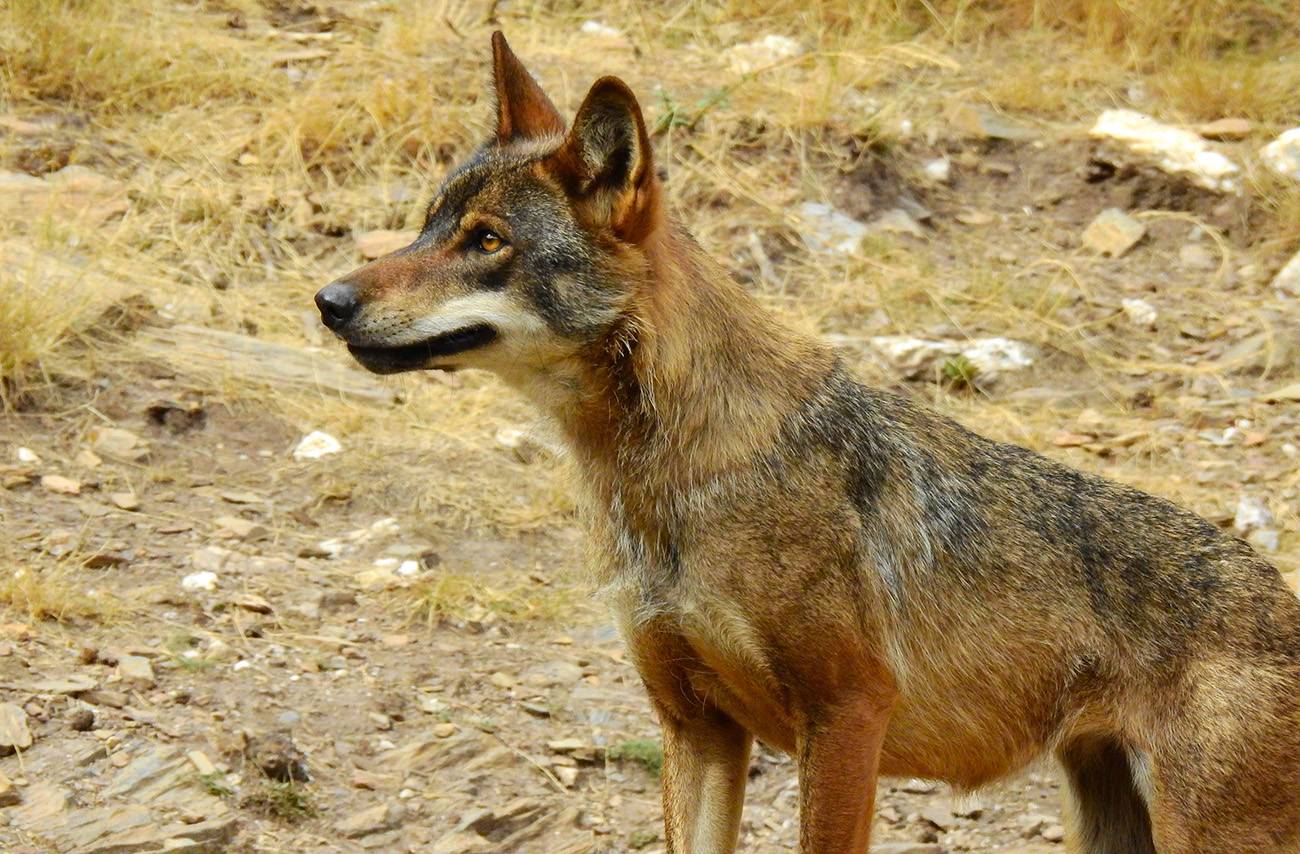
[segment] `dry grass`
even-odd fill
[[[487,625],[499,619],[514,623],[533,620],[556,622],[575,620],[576,611],[583,606],[583,598],[572,578],[562,578],[543,585],[528,579],[513,579],[498,586],[476,574],[456,572],[434,571],[429,579],[401,592],[409,618],[413,621],[432,627],[446,620],[468,621]]]
[[[157,5],[146,0],[12,0],[0,10],[0,66],[7,109],[23,117],[54,111],[86,122],[58,132],[70,162],[84,162],[127,183],[131,210],[105,227],[78,222],[0,224],[0,237],[32,242],[59,258],[73,250],[125,291],[145,293],[162,320],[217,326],[296,346],[315,335],[309,297],[320,284],[354,265],[353,232],[415,225],[432,182],[479,139],[488,121],[486,34],[498,23],[561,104],[571,108],[598,74],[619,72],[642,93],[652,123],[664,120],[659,142],[673,204],[697,235],[772,306],[812,332],[911,334],[943,325],[960,334],[1011,334],[1042,346],[1051,363],[1037,382],[1090,390],[1087,404],[1126,419],[1133,375],[1157,372],[1175,395],[1225,369],[1171,357],[1169,340],[1133,335],[1115,321],[1116,282],[1095,277],[1070,253],[1023,245],[1016,265],[995,262],[980,236],[943,235],[951,258],[943,265],[906,242],[882,240],[853,260],[816,257],[802,249],[789,211],[797,202],[865,191],[851,182],[880,165],[896,170],[951,101],[986,102],[1040,119],[1075,122],[1103,106],[1126,103],[1176,121],[1243,115],[1262,124],[1252,146],[1300,118],[1300,52],[1293,0],[928,0],[831,0],[814,4],[789,0],[683,0],[662,8],[633,3],[521,2],[503,8],[494,24],[474,2],[336,4],[342,16],[271,25],[270,5],[251,1]],[[417,377],[398,380],[409,405],[395,410],[310,393],[277,396],[270,411],[298,431],[323,427],[343,439],[349,454],[328,475],[358,499],[404,503],[441,530],[537,531],[569,513],[562,473],[550,460],[523,466],[492,442],[497,427],[528,424],[530,410],[488,377],[464,376],[456,389]],[[66,275],[57,301],[14,268],[0,272],[0,377],[12,391],[75,368],[71,345],[102,307],[105,293]],[[988,397],[934,388],[933,401],[1002,437],[1041,447],[1081,403],[1047,407],[1030,398]],[[1300,244],[1300,192],[1259,175],[1258,229],[1276,254]],[[498,599],[451,573],[422,593],[420,620],[481,608],[527,615],[513,590]],[[1203,507],[1215,500],[1209,486],[1159,474],[1167,448],[1105,459],[1107,470]],[[810,49],[806,56],[745,76],[729,71],[719,49],[773,32],[794,36]],[[1193,289],[1164,293],[1181,318],[1233,313],[1264,329],[1258,294]],[[264,387],[236,374],[192,379],[231,404],[267,409]],[[576,28],[590,18],[621,27],[634,45],[580,38]],[[754,234],[779,264],[777,281],[759,281],[748,247]],[[130,372],[134,351],[100,340],[94,358]],[[16,163],[26,142],[13,135],[0,139],[0,160]],[[872,378],[889,383],[888,373],[868,364]],[[227,26],[236,11],[247,28]]]
[[[58,622],[90,621],[106,624],[120,619],[125,613],[122,603],[105,591],[96,589],[93,577],[72,562],[62,562],[40,568],[34,560],[4,560],[6,568],[0,576],[0,614],[5,612],[14,617],[36,621],[52,620]]]

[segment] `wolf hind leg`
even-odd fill
[[[1149,784],[1144,780],[1147,770],[1140,754],[1130,752],[1116,737],[1093,735],[1075,738],[1058,748],[1056,757],[1065,770],[1071,831],[1071,854],[1156,854],[1146,790]]]

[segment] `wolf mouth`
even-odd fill
[[[497,332],[490,324],[482,323],[443,333],[417,343],[392,347],[348,345],[349,352],[366,368],[375,373],[384,374],[421,369],[429,366],[429,362],[434,358],[454,355],[486,345],[497,337]]]

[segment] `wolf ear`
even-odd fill
[[[555,156],[559,168],[570,180],[571,190],[584,201],[594,218],[608,224],[619,238],[637,244],[652,232],[659,219],[659,184],[654,170],[651,145],[639,104],[629,87],[616,77],[604,77],[594,84],[579,109],[565,144]]]
[[[565,129],[564,120],[538,84],[510,48],[502,32],[496,31],[492,36],[495,87],[497,100],[497,141],[503,143],[520,139],[562,134]]]

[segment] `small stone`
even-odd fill
[[[139,436],[127,430],[113,427],[100,427],[92,431],[89,436],[92,448],[100,454],[115,458],[134,461],[140,459],[147,451],[145,444]]]
[[[392,719],[386,714],[375,712],[369,712],[368,717],[378,730],[383,731],[387,731],[392,729]]]
[[[455,831],[440,838],[430,849],[430,854],[477,854],[494,850],[493,843],[476,833]]]
[[[727,62],[732,72],[739,75],[745,75],[763,68],[774,65],[784,60],[795,58],[803,54],[804,48],[800,43],[786,36],[775,34],[770,34],[751,42],[736,44],[723,51],[723,57]]]
[[[951,161],[946,157],[941,157],[929,161],[924,164],[923,170],[927,178],[938,183],[948,183],[951,178]]]
[[[964,209],[956,214],[955,219],[962,224],[972,226],[982,226],[990,224],[996,219],[993,215],[985,211],[970,209]]]
[[[917,842],[888,842],[876,844],[871,847],[871,854],[944,854],[944,848],[940,844]]]
[[[127,511],[134,511],[139,509],[140,503],[138,496],[131,492],[115,492],[110,494],[109,499],[112,504],[120,509]]]
[[[565,788],[573,788],[577,783],[579,772],[576,767],[568,766],[558,766],[552,770],[557,778]]]
[[[218,770],[205,753],[198,750],[187,752],[186,757],[194,767],[197,773],[201,776],[210,776],[219,772]]]
[[[918,813],[920,819],[928,823],[939,830],[946,830],[953,826],[953,817],[949,809],[936,806],[925,806],[920,809]]]
[[[1243,496],[1239,501],[1234,516],[1234,529],[1239,535],[1244,536],[1255,530],[1272,527],[1274,520],[1274,516],[1265,503],[1257,497],[1251,496]]]
[[[455,724],[449,723],[441,723],[434,726],[432,730],[434,736],[442,739],[449,738],[457,732],[457,728]]]
[[[376,230],[365,232],[355,236],[356,247],[365,259],[374,259],[391,253],[410,245],[418,236],[418,232],[411,230],[396,231],[392,230]]]
[[[33,739],[27,723],[27,713],[20,707],[12,703],[0,703],[0,756],[5,756],[21,750],[25,750],[32,745]]]
[[[1272,280],[1271,285],[1278,292],[1289,296],[1300,297],[1300,252],[1297,252],[1279,271]]]
[[[1300,182],[1300,126],[1288,130],[1260,150],[1260,158],[1267,167],[1279,175]]]
[[[142,656],[132,655],[124,655],[119,658],[117,669],[118,675],[128,684],[138,688],[152,688],[157,683],[150,661]]]
[[[828,254],[850,254],[856,251],[869,230],[866,225],[826,204],[808,202],[800,205],[796,211],[801,221],[800,234],[808,248],[814,252]]]
[[[514,678],[503,672],[498,672],[491,673],[489,680],[493,685],[499,688],[506,689],[513,688],[516,683]]]
[[[230,550],[215,546],[209,546],[195,550],[190,556],[190,562],[193,568],[201,572],[215,573],[223,568],[231,555]]]
[[[884,212],[867,226],[869,232],[902,234],[919,238],[927,236],[924,229],[909,213],[901,208],[893,208]]]
[[[46,475],[41,477],[40,482],[43,488],[50,492],[58,494],[77,495],[81,493],[82,485],[78,480],[58,475]]]
[[[88,469],[94,469],[103,463],[102,459],[91,450],[83,448],[74,456],[74,462],[78,465]]]
[[[588,745],[582,739],[570,737],[547,742],[547,748],[553,752],[561,754],[568,754],[583,750]]]
[[[1278,552],[1280,545],[1279,531],[1273,529],[1261,528],[1250,532],[1246,538],[1247,542],[1259,551],[1268,552]]]
[[[39,465],[42,461],[40,457],[33,451],[29,448],[20,446],[16,448],[15,453],[17,460],[21,463]]]
[[[346,838],[356,839],[394,829],[400,822],[403,813],[395,807],[385,804],[379,804],[354,814],[335,824],[335,829]]]
[[[538,688],[563,687],[575,685],[582,678],[583,672],[579,666],[569,661],[557,660],[531,665],[520,674],[520,681],[527,685]]]
[[[124,708],[130,698],[125,692],[107,689],[98,689],[83,693],[80,698],[85,702],[94,705],[118,709]]]
[[[73,711],[68,717],[68,725],[71,730],[78,732],[85,732],[94,728],[95,722],[95,717],[94,712],[90,709],[84,708],[80,708]]]
[[[274,610],[271,604],[263,597],[258,594],[241,594],[234,597],[230,602],[237,608],[259,614],[271,614]]]
[[[936,786],[933,782],[914,778],[906,781],[899,787],[901,791],[912,794],[930,794],[936,791]]]
[[[298,724],[301,719],[301,715],[296,711],[292,710],[288,710],[281,713],[277,718],[277,723],[283,727],[290,728]]]
[[[510,451],[513,456],[520,462],[526,464],[533,463],[546,449],[523,429],[512,427],[503,427],[496,432],[495,439],[500,446]]]
[[[1031,127],[986,107],[973,105],[966,103],[955,103],[946,110],[946,117],[956,130],[967,138],[978,139],[997,139],[1023,142],[1035,139],[1039,136]]]
[[[1060,824],[1050,824],[1042,828],[1040,832],[1041,837],[1047,841],[1055,843],[1063,842],[1065,835],[1065,828]]]
[[[1081,238],[1084,246],[1100,254],[1115,257],[1121,256],[1134,246],[1147,233],[1144,225],[1117,208],[1108,208],[1100,213],[1084,231]]]
[[[1134,324],[1143,327],[1150,328],[1155,326],[1158,316],[1157,309],[1144,299],[1126,298],[1121,301],[1121,306],[1124,313]]]
[[[11,780],[0,770],[0,807],[7,807],[16,805],[21,802],[21,793]]]
[[[218,584],[218,576],[212,571],[202,571],[185,575],[181,581],[181,588],[190,592],[211,591],[215,590]]]
[[[229,535],[245,541],[253,541],[264,539],[269,533],[266,527],[256,522],[235,516],[219,516],[214,521],[216,526]],[[208,568],[220,569],[225,559],[220,560],[214,559],[213,563],[217,565]]]
[[[580,32],[584,34],[597,36],[602,38],[617,39],[622,39],[623,35],[622,31],[616,28],[594,20],[586,20],[580,27]]]
[[[309,433],[300,440],[293,452],[293,459],[298,460],[312,460],[339,453],[343,450],[338,439],[327,433],[317,430]]]
[[[1211,251],[1203,245],[1192,243],[1181,247],[1179,251],[1179,258],[1183,266],[1191,270],[1198,270],[1202,271],[1216,269],[1218,262]]]
[[[1244,139],[1253,133],[1255,126],[1250,120],[1242,118],[1222,118],[1213,121],[1196,125],[1194,129],[1201,136],[1211,140],[1232,141]]]

